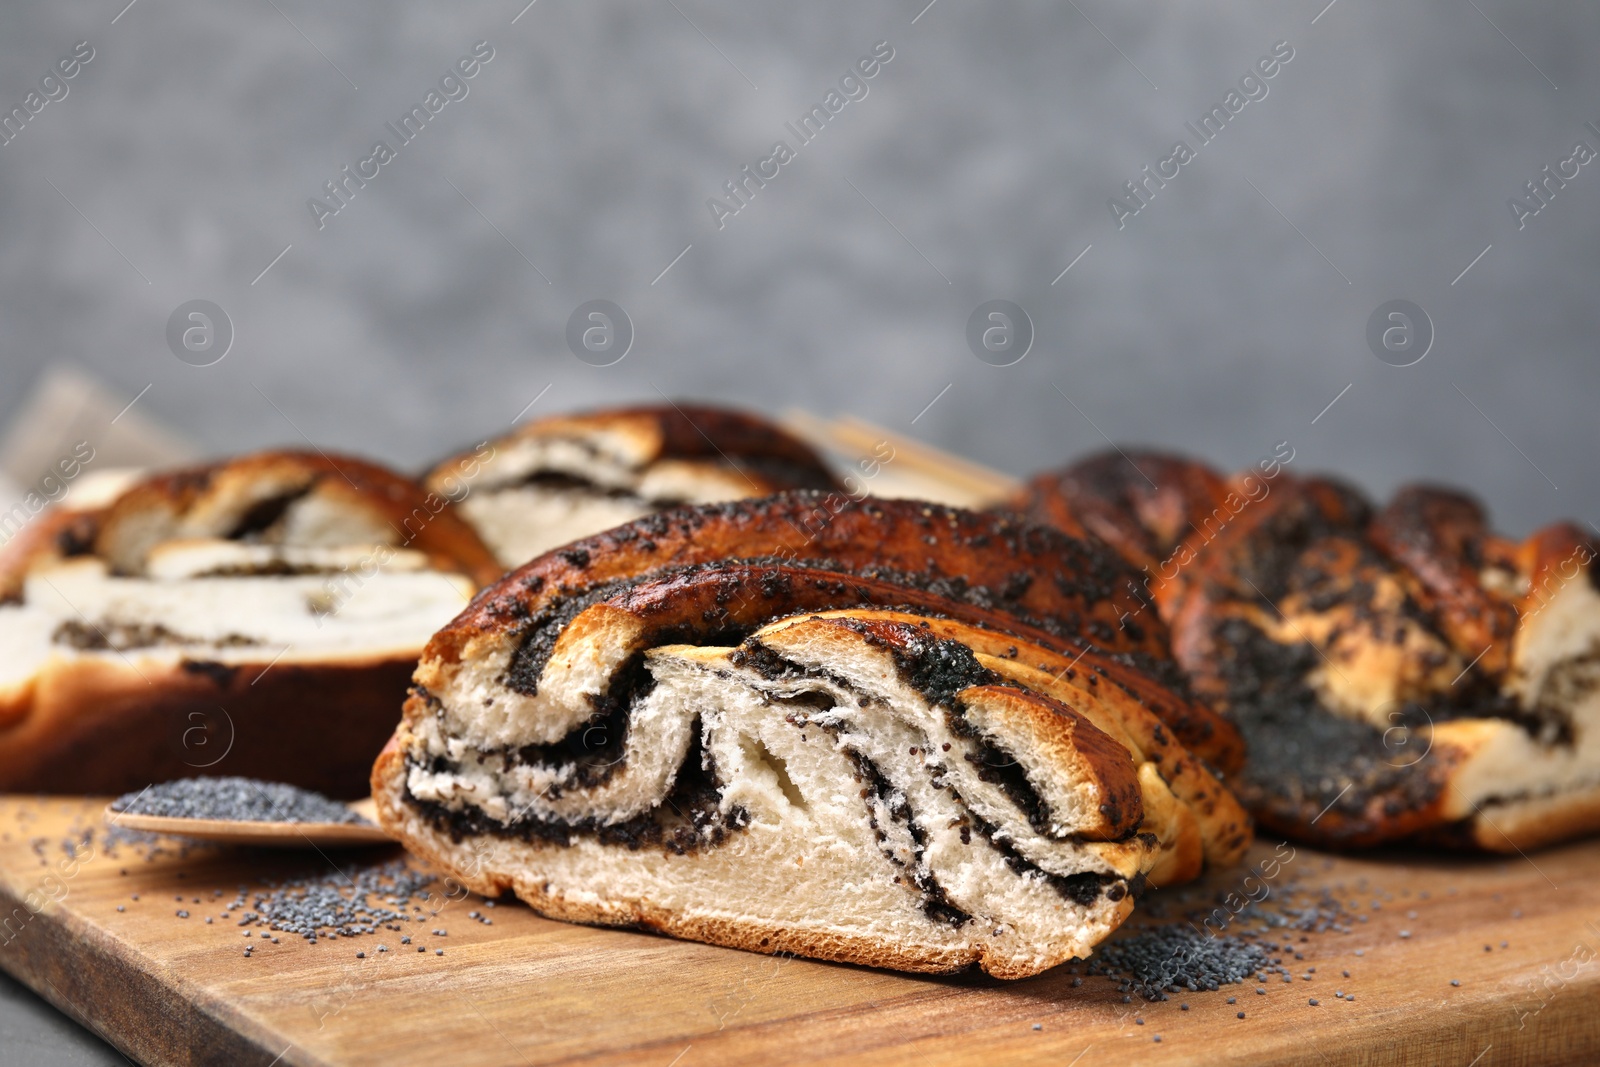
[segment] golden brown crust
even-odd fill
[[[998,608],[1024,620],[1076,622],[1073,637],[1090,636],[1106,651],[1166,654],[1158,633],[1120,628],[1121,611],[1136,605],[1120,586],[1127,573],[1116,558],[1098,546],[1004,518],[909,500],[837,500],[819,493],[796,492],[762,499],[670,509],[582,540],[529,562],[480,595],[471,607],[437,635],[428,655],[448,661],[473,634],[500,627],[506,617],[534,612],[562,593],[614,578],[631,578],[661,567],[749,559],[825,560],[854,572],[902,575],[938,591],[977,588]]]
[[[360,795],[372,757],[396,722],[415,660],[415,649],[390,647],[337,660],[319,659],[312,648],[246,661],[231,653],[226,665],[174,652],[168,658],[133,650],[131,659],[101,651],[78,655],[66,645],[41,663],[36,675],[0,694],[0,791],[123,792],[162,780],[199,774],[236,774],[285,781],[341,796]],[[319,497],[330,523],[354,513],[364,518],[358,528],[407,540],[440,570],[464,573],[480,582],[497,577],[501,570],[472,530],[416,484],[372,463],[313,452],[258,453],[142,479],[104,508],[88,512],[59,507],[39,516],[0,556],[0,586],[19,601],[24,577],[69,555],[98,555],[137,574],[148,551],[171,536],[243,537],[268,530],[292,502]],[[56,624],[42,615],[39,626]]]
[[[1373,521],[1369,529],[1373,543],[1416,578],[1416,595],[1421,608],[1438,619],[1443,631],[1457,649],[1472,657],[1482,654],[1476,663],[1482,672],[1498,677],[1508,668],[1518,617],[1516,606],[1486,589],[1482,580],[1491,534],[1480,502],[1462,493],[1429,486],[1403,487]]]
[[[1124,565],[1105,548],[1016,520],[912,501],[864,500],[804,492],[725,504],[671,509],[583,540],[529,562],[480,594],[470,607],[432,639],[425,659],[443,664],[457,663],[464,647],[478,637],[497,633],[511,621],[532,619],[574,593],[613,579],[633,578],[661,568],[735,560],[824,561],[831,567],[999,611],[1046,633],[1055,647],[1066,641],[1124,678],[1127,688],[1166,719],[1183,744],[1220,767],[1237,766],[1242,748],[1235,730],[1208,709],[1183,697],[1181,679],[1171,670],[1163,626],[1150,612],[1130,626],[1123,620],[1140,609]]]
[[[132,665],[109,657],[56,662],[19,689],[0,695],[0,792],[110,794],[133,791],[155,782],[191,776],[239,775],[286,782],[338,797],[353,798],[365,793],[371,761],[392,731],[415,661],[405,655],[341,663],[270,663],[269,654],[257,662],[230,664],[185,661],[166,667]]]
[[[1253,839],[1252,821],[1231,791],[1209,768],[1162,729],[1162,724],[1117,692],[1116,688],[1087,685],[1088,676],[1068,666],[1070,660],[1031,648],[1028,658],[982,658],[981,662],[1006,678],[1051,695],[1073,707],[1100,726],[1108,713],[1116,718],[1103,728],[1125,731],[1119,735],[1140,759],[1149,760],[1159,771],[1174,795],[1195,817],[1201,851],[1195,858],[1196,866],[1177,882],[1198,875],[1200,862],[1223,869],[1238,861]]]
[[[1073,779],[1089,783],[1103,799],[1096,818],[1086,821],[1080,833],[1085,840],[1120,841],[1137,831],[1144,817],[1137,771],[1128,749],[1097,728],[1091,720],[1052,696],[998,685],[972,687],[958,694],[958,699],[967,704],[983,702],[987,713],[1007,725],[1011,731],[1028,738],[1033,751],[1045,760],[1068,770]]]
[[[1509,802],[1480,813],[1465,824],[1470,834],[1470,845],[1485,851],[1510,854],[1524,852],[1600,831],[1600,789],[1582,793],[1566,793],[1552,797]]]
[[[1593,581],[1596,571],[1593,565],[1600,548],[1591,534],[1575,524],[1562,522],[1542,528],[1521,543],[1500,550],[1501,558],[1508,560],[1518,578],[1526,587],[1526,591],[1510,597],[1519,618],[1526,619],[1538,614],[1565,584],[1582,579]]]

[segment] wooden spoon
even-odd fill
[[[106,821],[110,824],[131,829],[221,843],[272,848],[313,848],[327,846],[336,847],[388,843],[394,840],[376,821],[376,807],[371,797],[348,804],[350,809],[368,821],[364,823],[275,822],[158,816],[114,811],[108,806],[105,812]]]

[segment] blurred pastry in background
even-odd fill
[[[793,489],[838,489],[838,484],[818,453],[797,437],[757,415],[710,406],[669,404],[564,415],[527,422],[505,435],[442,462],[424,479],[428,489],[455,502],[462,516],[474,526],[507,570],[549,550],[673,505],[723,502]]]
[[[1029,517],[1107,542],[1142,572],[1136,590],[1170,630],[1174,656],[1199,697],[1229,718],[1245,736],[1250,755],[1235,788],[1263,825],[1312,843],[1350,848],[1411,839],[1509,853],[1600,830],[1600,590],[1595,538],[1574,524],[1554,524],[1519,542],[1493,533],[1480,503],[1460,491],[1426,486],[1403,487],[1381,511],[1356,490],[1334,479],[1290,477],[1282,453],[1230,478],[1185,458],[1130,450],[1104,453],[1034,479],[1013,504]]]
[[[278,780],[344,797],[364,794],[367,770],[395,723],[412,668],[429,635],[463,608],[479,585],[500,573],[492,554],[442,499],[383,467],[351,458],[287,451],[265,452],[142,478],[104,504],[79,493],[42,512],[0,548],[0,792],[121,793],[174,777],[222,773]]]

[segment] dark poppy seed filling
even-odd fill
[[[750,668],[770,682],[814,673],[782,657],[753,637],[744,641],[729,657],[734,666]],[[836,680],[842,685],[842,680]]]
[[[533,697],[563,630],[582,613],[601,602],[624,605],[650,622],[666,603],[676,609],[648,630],[649,646],[681,643],[735,646],[763,624],[797,610],[853,602],[941,618],[927,603],[903,603],[908,589],[865,576],[855,581],[795,561],[766,559],[691,566],[658,573],[643,583],[629,579],[600,583],[575,596],[554,595],[540,611],[517,622],[522,634],[499,681],[514,692]],[[590,698],[595,714],[555,743],[523,746],[514,751],[483,750],[505,764],[562,768],[567,780],[560,788],[590,788],[608,781],[625,762],[627,709],[649,692],[651,680],[637,654],[614,673],[604,694]],[[871,645],[889,651],[903,680],[935,706],[949,706],[960,689],[1001,682],[964,644],[918,633],[903,641],[886,641],[871,629],[845,622]],[[983,778],[1002,788],[1036,828],[1049,826],[1050,812],[1007,753],[985,753],[976,763]],[[749,665],[770,679],[805,669],[772,657],[757,643],[744,642],[734,654],[734,665]],[[954,582],[981,603],[992,599],[989,591]],[[703,607],[685,623],[684,601],[691,598]],[[962,734],[982,744],[975,731]],[[914,584],[930,585],[925,577]]]
[[[1051,833],[1052,817],[1049,807],[1028,779],[1014,755],[984,738],[964,717],[964,708],[946,708],[945,717],[952,732],[967,740],[972,749],[962,757],[972,765],[980,779],[999,788],[1026,817],[1030,826],[1042,836],[1063,836]]]
[[[631,656],[613,678],[607,692],[590,698],[594,714],[554,744],[522,746],[511,753],[511,761],[522,765],[564,769],[571,772],[566,786],[551,786],[551,796],[558,796],[561,788],[590,789],[605,783],[625,765],[628,733],[635,703],[649,693],[655,682],[645,666],[644,655]]]
[[[568,624],[586,609],[632,584],[624,579],[596,585],[575,596],[556,595],[536,614],[518,620],[518,630],[525,635],[514,650],[507,670],[500,682],[512,691],[525,696],[535,696],[538,691],[538,682],[553,652],[557,639]]]
[[[902,608],[997,630],[1083,662],[1081,672],[1095,684],[1109,684],[1170,722],[1180,742],[1227,772],[1241,760],[1237,737],[1226,724],[1191,700],[1164,647],[1164,636],[1154,617],[1128,628],[1128,573],[1103,546],[999,518],[904,502],[852,502],[796,491],[762,501],[686,507],[653,513],[535,560],[474,601],[466,627],[493,626],[514,648],[503,680],[518,693],[532,696],[565,623],[614,590],[608,602],[644,621],[677,626],[698,618],[699,636],[721,628],[730,642],[771,620],[808,611]],[[875,529],[885,534],[881,552],[868,549]],[[636,570],[617,567],[619,557],[637,560]],[[819,517],[832,513],[835,519],[816,532]]]
[[[644,496],[629,488],[605,485],[593,479],[573,472],[550,469],[536,469],[518,478],[484,486],[490,492],[528,486],[558,491],[583,492],[615,500],[627,501],[658,509],[674,507],[689,503],[685,497],[668,495]],[[739,467],[774,485],[784,485],[796,488],[824,490],[832,488],[827,475],[815,466],[776,457],[747,457],[740,459]],[[569,439],[568,444],[582,448],[593,461],[603,462],[604,458],[591,444],[575,439]]]
[[[968,815],[977,831],[995,851],[1001,854],[1009,868],[1019,875],[1044,881],[1059,893],[1063,898],[1085,907],[1092,905],[1103,892],[1109,900],[1118,901],[1130,892],[1137,898],[1144,890],[1144,878],[1142,874],[1130,881],[1113,874],[1086,872],[1065,876],[1046,871],[1022,856],[998,829],[969,811]]]
[[[183,634],[158,623],[130,622],[102,619],[97,623],[86,620],[69,619],[60,623],[51,634],[52,643],[83,651],[119,651],[163,647],[203,646],[227,648],[256,646],[261,643],[253,638],[237,634],[228,634],[218,638],[207,638]]]
[[[482,748],[475,753],[476,763],[496,763],[506,770],[519,766],[542,768],[562,774],[563,784],[549,786],[548,795],[558,798],[565,789],[591,790],[608,782],[627,763],[626,748],[633,703],[648,693],[655,682],[644,665],[644,656],[635,656],[619,671],[613,688],[627,696],[615,696],[609,693],[590,698],[594,713],[555,742],[514,747]],[[411,695],[428,703],[436,717],[442,719],[445,711],[436,696],[420,685],[412,685]],[[439,755],[425,764],[434,773],[460,769]]]
[[[1441,759],[1422,761],[1392,744],[1392,729],[1416,730],[1453,720],[1488,718],[1512,722],[1543,744],[1573,744],[1573,724],[1562,699],[1538,702],[1528,709],[1470,663],[1450,687],[1399,708],[1384,726],[1344,716],[1329,708],[1309,680],[1322,668],[1322,655],[1312,644],[1279,642],[1243,618],[1224,618],[1215,625],[1215,642],[1225,653],[1212,658],[1227,714],[1251,740],[1252,756],[1239,783],[1241,797],[1269,823],[1289,830],[1310,825],[1328,811],[1343,817],[1323,824],[1329,837],[1358,839],[1409,813],[1428,810],[1440,802],[1453,768]],[[1408,593],[1395,607],[1382,607],[1375,577],[1393,574],[1393,564],[1366,536],[1373,512],[1363,497],[1331,481],[1320,486],[1327,499],[1319,505],[1309,495],[1296,495],[1231,550],[1233,574],[1270,605],[1295,598],[1311,613],[1349,610],[1349,625],[1370,627],[1381,638],[1385,626],[1412,626],[1448,647],[1437,618]],[[1418,531],[1400,530],[1398,543],[1409,543]],[[1389,631],[1398,644],[1402,633]]]
[[[851,627],[866,635],[868,644],[889,648],[903,680],[923,695],[931,705],[949,707],[955,705],[957,692],[973,686],[994,684],[999,680],[997,675],[980,664],[971,649],[957,641],[940,639],[913,631],[910,640],[904,644],[888,645],[866,628]]]
[[[556,491],[581,492],[612,500],[636,503],[642,506],[660,508],[674,506],[685,502],[680,498],[647,498],[628,488],[615,486],[606,486],[583,476],[567,472],[551,470],[535,470],[517,481],[493,487],[491,492],[522,487],[534,487]]]
[[[908,871],[908,876],[924,897],[924,912],[932,919],[958,928],[973,917],[950,903],[945,889],[921,861],[928,841],[910,806],[872,760],[856,751],[847,752],[857,769],[857,780],[864,782],[870,795],[892,819],[904,825],[914,844],[915,864],[908,865],[889,848],[880,848],[887,860]],[[995,827],[963,805],[963,821],[969,823],[1015,874],[1044,881],[1066,899],[1085,908],[1095,903],[1103,891],[1110,901],[1120,901],[1132,888],[1136,896],[1145,887],[1142,874],[1132,883],[1116,875],[1088,871],[1066,876],[1050,873],[1025,859]],[[888,838],[878,821],[877,813],[869,804],[869,822],[881,846]],[[951,788],[951,798],[961,803],[960,794]],[[970,832],[962,832],[963,843],[970,842]]]
[[[294,490],[259,500],[244,511],[226,537],[231,540],[257,540],[281,522],[291,507],[313,491],[321,478],[313,477],[302,486]]]
[[[943,708],[945,720],[952,733],[966,741],[973,750],[963,755],[981,780],[996,786],[1023,813],[1034,830],[1044,836],[1064,836],[1051,834],[1052,813],[1014,756],[987,739],[965,719],[965,711],[954,694],[973,685],[997,685],[999,677],[979,663],[970,649],[958,642],[926,636],[912,642],[909,648],[892,646],[863,627],[848,622],[844,624],[864,635],[868,644],[890,649],[902,680],[923,695],[930,705]],[[734,665],[751,667],[769,680],[803,677],[825,677],[822,672],[787,661],[754,639],[745,641],[733,655]],[[834,677],[828,679],[843,689],[854,691],[845,680]]]
[[[998,978],[1024,978],[1091,950],[1126,918],[1146,875],[1174,884],[1235,860],[1250,840],[1248,819],[1206,764],[1232,772],[1243,759],[1233,728],[1172,684],[1160,619],[1121,626],[1131,572],[1101,546],[1009,520],[919,503],[797,494],[664,511],[543,553],[502,579],[434,638],[416,673],[439,697],[416,691],[372,778],[381,819],[408,845],[489,891],[509,889],[551,919],[651,929],[714,944],[944,974],[976,966]]]
[[[79,557],[92,554],[96,535],[98,530],[94,515],[81,515],[70,519],[67,523],[55,536],[56,547],[64,558]]]
[[[999,676],[979,663],[971,649],[959,642],[916,633],[907,645],[890,645],[863,627],[852,627],[865,635],[868,643],[889,648],[903,681],[923,695],[930,705],[944,709],[945,720],[952,733],[966,741],[972,750],[962,756],[982,781],[996,786],[1026,817],[1030,826],[1043,837],[1070,836],[1051,833],[1052,811],[1030,781],[1015,756],[987,738],[966,719],[966,710],[957,698],[958,692],[973,686],[1002,684]]]
[[[972,920],[972,916],[951,903],[946,891],[933,874],[924,861],[927,839],[914,814],[904,798],[870,758],[852,750],[845,750],[856,767],[856,779],[866,784],[865,799],[876,801],[892,820],[903,825],[911,840],[913,863],[907,864],[890,849],[881,849],[886,858],[897,867],[905,870],[909,879],[922,896],[924,913],[930,920],[957,928]],[[887,836],[879,824],[874,806],[868,803],[869,824],[876,833],[881,844]]]
[[[1449,783],[1451,767],[1439,760],[1422,760],[1393,744],[1394,738],[1372,723],[1348,718],[1329,710],[1308,680],[1322,662],[1311,645],[1279,643],[1245,620],[1230,619],[1217,632],[1232,654],[1225,658],[1220,672],[1228,686],[1227,702],[1232,719],[1253,739],[1252,756],[1236,786],[1241,798],[1276,826],[1302,826],[1329,809],[1346,817],[1340,835],[1355,837],[1373,830],[1379,820],[1396,818],[1405,812],[1424,810],[1437,803]],[[1571,723],[1555,713],[1545,719],[1521,711],[1514,702],[1471,676],[1463,678],[1447,702],[1399,709],[1391,726],[1414,730],[1460,718],[1500,718],[1517,724],[1534,737],[1571,745]],[[1600,673],[1589,683],[1600,684]]]
[[[662,801],[647,812],[618,823],[604,823],[596,819],[564,820],[522,812],[510,822],[500,822],[473,805],[454,810],[437,801],[418,799],[408,794],[407,801],[437,829],[448,834],[454,842],[481,835],[528,841],[539,840],[569,848],[576,837],[592,837],[603,844],[622,846],[635,851],[651,845],[682,856],[722,844],[729,834],[749,826],[749,813],[736,806],[725,813],[720,810],[722,784],[712,755],[702,748],[700,723],[696,719],[688,748]]]

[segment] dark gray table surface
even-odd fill
[[[0,1063],[8,1067],[98,1067],[105,1065],[127,1065],[128,1059],[6,974],[0,971]]]

